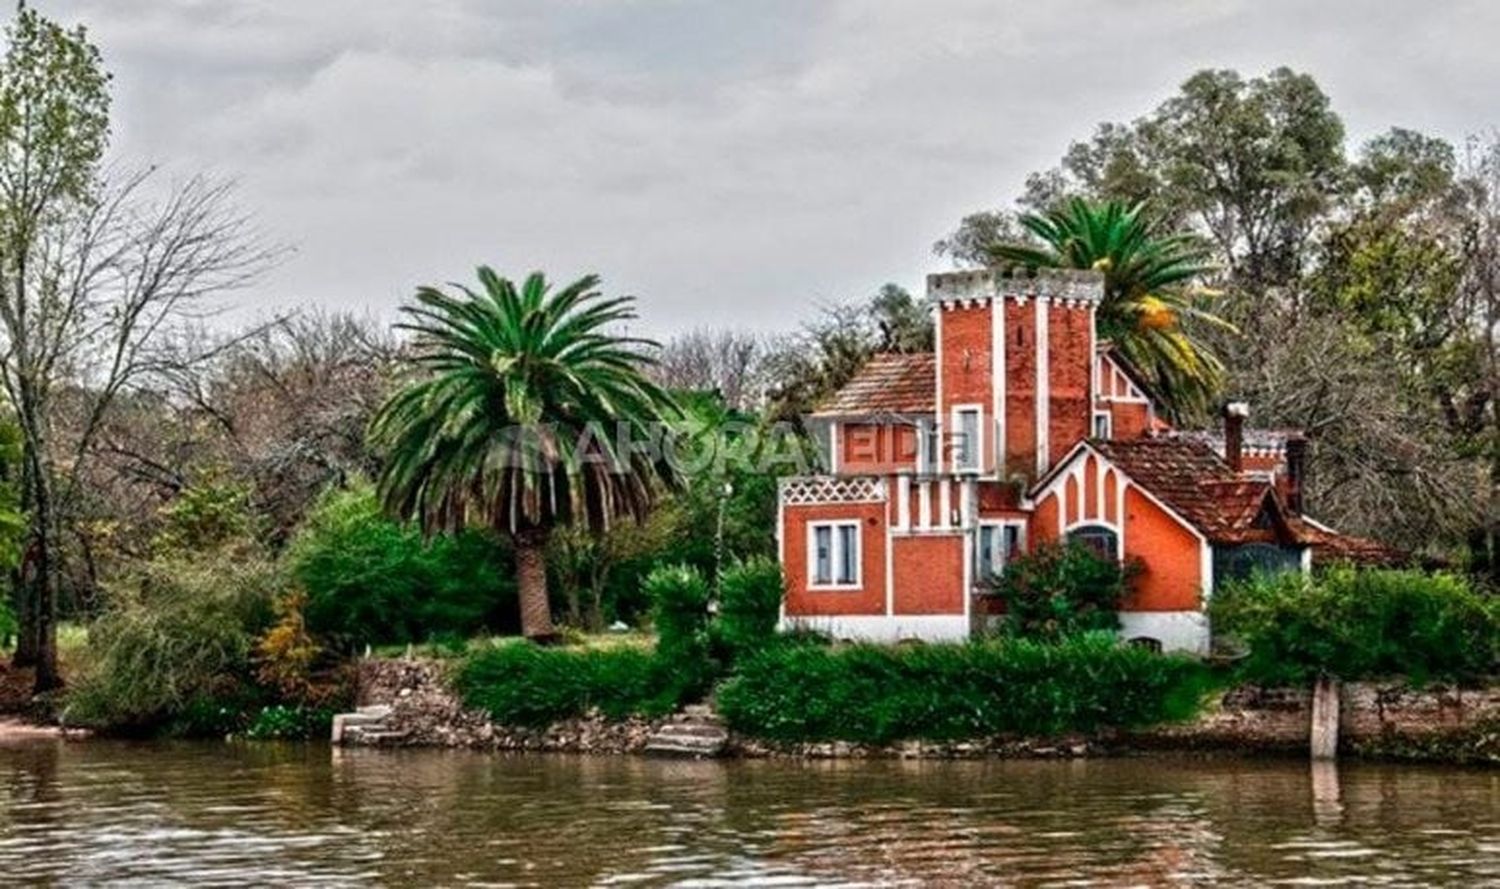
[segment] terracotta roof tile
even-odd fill
[[[909,354],[881,353],[875,355],[856,373],[854,377],[815,412],[815,416],[866,416],[885,413],[905,414],[933,412],[936,383],[935,357],[934,353],[913,353]]]
[[[1209,447],[1201,442],[1177,437],[1146,437],[1126,440],[1092,441],[1092,445],[1136,482],[1163,501],[1213,542],[1240,542],[1267,536],[1272,529],[1257,528],[1256,523],[1268,495],[1274,496],[1270,483],[1239,476]]]
[[[1319,562],[1336,561],[1347,561],[1359,564],[1392,567],[1410,564],[1412,560],[1411,554],[1372,539],[1346,534],[1314,526],[1301,521],[1302,532],[1313,548],[1315,557]]]
[[[1282,511],[1277,499],[1277,527],[1266,527],[1257,522],[1268,496],[1275,500],[1274,487],[1268,482],[1235,475],[1210,445],[1200,439],[1175,436],[1089,442],[1103,455],[1201,531],[1213,543],[1234,544],[1281,539],[1312,546],[1317,559],[1388,565],[1407,561],[1407,554],[1377,541],[1336,532]]]

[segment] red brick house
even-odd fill
[[[1223,434],[1176,432],[1159,416],[1148,387],[1122,358],[1096,335],[1095,317],[1103,282],[1093,272],[1043,270],[1011,276],[987,270],[931,274],[926,284],[937,327],[935,353],[876,356],[814,416],[814,426],[827,441],[829,474],[781,480],[777,539],[788,586],[782,623],[824,629],[837,637],[879,640],[964,638],[983,626],[997,605],[983,589],[1011,558],[1045,540],[1080,539],[1117,558],[1138,560],[1143,569],[1120,613],[1124,637],[1154,640],[1165,648],[1207,652],[1210,636],[1204,608],[1218,581],[1256,566],[1306,570],[1316,556],[1379,554],[1379,546],[1336,534],[1300,513],[1305,441],[1295,434],[1244,431],[1244,406],[1230,405]]]

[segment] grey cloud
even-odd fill
[[[916,288],[934,261],[928,247],[967,211],[1008,202],[1028,172],[1046,166],[1102,119],[1130,119],[1148,110],[1197,68],[1213,65],[1257,72],[1285,63],[1316,75],[1357,138],[1399,123],[1456,138],[1497,125],[1492,89],[1500,64],[1489,46],[1500,12],[1487,3],[1234,2],[807,2],[594,2],[441,0],[417,4],[355,0],[37,0],[51,15],[88,22],[116,74],[118,155],[238,178],[245,207],[298,253],[245,299],[254,308],[314,303],[390,312],[419,283],[465,278],[479,261],[521,273],[539,266],[558,276],[599,270],[610,288],[641,295],[645,329],[656,334],[705,323],[788,328],[823,300],[864,295],[888,279]]]

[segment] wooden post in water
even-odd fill
[[[1315,682],[1311,712],[1310,754],[1313,760],[1332,760],[1337,758],[1340,709],[1340,685],[1337,679],[1323,675]]]

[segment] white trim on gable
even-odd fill
[[[1104,379],[1100,380],[1101,386],[1096,395],[1096,400],[1107,402],[1142,404],[1153,405],[1152,400],[1130,377],[1108,351],[1098,351],[1096,355],[1096,377],[1100,366],[1107,364],[1108,374],[1107,386]]]
[[[1033,489],[1031,496],[1033,502],[1039,502],[1050,494],[1058,494],[1060,530],[1065,520],[1065,498],[1060,492],[1066,479],[1071,476],[1076,477],[1081,491],[1084,477],[1081,454],[1093,454],[1098,460],[1097,481],[1102,486],[1105,469],[1113,469],[1116,474],[1116,486],[1120,501],[1116,515],[1118,525],[1123,528],[1125,524],[1124,495],[1127,487],[1133,487],[1190,533],[1206,548],[1209,544],[1206,535],[1183,516],[1148,489],[1134,480],[1129,474],[1086,441],[1080,441],[1054,468],[1044,485]],[[1211,584],[1211,576],[1205,576],[1205,582]]]

